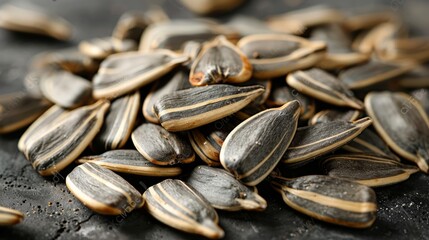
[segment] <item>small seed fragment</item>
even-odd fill
[[[253,116],[238,125],[226,138],[220,152],[220,160],[223,167],[232,173],[235,177],[248,186],[255,186],[267,177],[276,166],[287,149],[293,138],[297,127],[300,110],[299,102],[295,100],[285,104],[279,108],[268,109]]]
[[[265,209],[267,205],[266,201],[259,195],[258,195],[256,187],[251,188],[244,185],[233,177],[234,176],[225,170],[206,166],[197,166],[192,172],[186,183],[206,198],[214,208],[228,211],[253,210],[261,211]]]
[[[389,158],[376,156],[376,155],[357,153],[359,154],[348,154],[331,156],[323,161],[323,168],[328,176],[354,181],[371,187],[376,187],[389,185],[401,182],[407,180],[410,176],[410,175],[419,171],[417,167],[402,164],[395,160]]]
[[[24,214],[16,210],[0,206],[0,226],[8,226],[17,224],[21,222],[24,218]]]
[[[321,111],[317,113],[310,119],[309,124],[310,125],[315,125],[319,123],[323,123],[335,121],[339,121],[337,120],[343,121],[352,122],[358,119],[362,114],[362,112],[358,110],[341,110],[331,109],[327,109]]]
[[[112,171],[104,168],[94,163],[89,162],[81,165],[73,169],[71,173],[67,175],[66,180],[67,187],[72,194],[87,207],[97,213],[107,215],[119,215],[123,213],[128,213],[137,208],[143,207],[144,201],[140,193],[130,184],[124,179]]]
[[[127,52],[137,50],[137,46],[135,42],[131,40],[121,40],[115,39],[111,37],[107,37],[103,38],[96,38],[84,41],[79,44],[79,50],[84,54],[94,59],[104,59],[110,55],[116,53]]]
[[[146,159],[155,164],[160,165],[171,165],[179,163],[188,163],[193,162],[195,158],[195,154],[187,138],[178,134],[169,132],[160,126],[150,123],[144,123],[134,130],[132,134],[132,140],[134,145],[137,149]]]
[[[111,150],[104,153],[100,155],[90,156],[85,156],[77,160],[77,163],[82,164],[88,162],[96,164],[104,168],[109,169],[115,172],[131,174],[144,176],[159,177],[163,177],[176,176],[182,173],[181,168],[177,167],[167,167],[156,165],[152,163],[143,157],[138,151],[134,150]]]
[[[154,104],[154,110],[162,126],[169,131],[182,131],[192,129],[215,121],[232,114],[243,108],[264,92],[263,86],[255,86],[239,87],[223,84],[216,84],[207,86],[177,91],[171,94],[162,97]]]
[[[180,180],[167,179],[157,184],[152,186],[144,192],[143,197],[145,201],[145,209],[154,217],[165,224],[182,231],[197,234],[213,239],[219,239],[224,236],[224,232],[218,225],[218,216],[215,210],[203,196]]]
[[[286,204],[292,208],[302,213],[322,221],[353,228],[366,228],[371,226],[374,222],[376,218],[377,205],[375,192],[370,188],[361,184],[341,179],[318,175],[312,175],[291,179],[287,179],[280,177],[275,177],[272,183],[273,188],[281,193]]]

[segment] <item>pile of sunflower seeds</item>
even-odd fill
[[[87,207],[99,214],[119,215],[142,207],[156,219],[174,228],[216,239],[224,236],[216,210],[238,211],[242,210],[263,211],[269,203],[258,194],[257,187],[263,181],[270,181],[273,188],[280,193],[286,204],[297,211],[322,221],[354,228],[369,228],[376,220],[377,202],[373,187],[395,184],[407,180],[413,172],[429,172],[429,93],[429,70],[425,62],[429,61],[429,38],[409,36],[404,22],[390,11],[345,12],[323,6],[317,6],[271,17],[266,21],[240,16],[222,24],[212,19],[171,20],[159,9],[144,12],[134,11],[123,14],[110,36],[82,41],[77,47],[58,51],[42,53],[34,57],[25,81],[26,90],[0,96],[0,134],[7,134],[27,127],[17,146],[41,176],[54,175],[70,165],[77,165],[66,178],[66,184],[71,193]],[[68,39],[71,34],[70,24],[63,19],[32,7],[7,4],[0,9],[0,28],[46,35],[61,40]],[[158,178],[159,182],[141,193],[118,173]],[[11,225],[20,222],[24,216],[20,212],[0,206],[0,225]],[[304,175],[292,178],[284,177],[292,170],[305,168],[310,164],[317,164],[320,175]],[[184,172],[181,165],[198,162],[192,172]],[[201,13],[215,12],[225,8],[215,6],[210,9],[195,10]],[[25,13],[26,19],[15,17]]]

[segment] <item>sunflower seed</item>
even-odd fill
[[[427,115],[429,114],[429,89],[417,89],[410,92],[410,94],[411,96],[419,101],[419,102],[424,109]]]
[[[147,26],[150,24],[150,21],[144,12],[136,11],[130,11],[121,15],[112,33],[112,37],[119,40],[127,40],[125,39],[132,40],[138,42]]]
[[[38,97],[43,97],[43,95],[40,88],[40,84],[43,79],[48,77],[52,74],[60,70],[59,68],[55,69],[56,68],[52,68],[44,67],[46,68],[36,69],[32,69],[28,72],[23,81],[25,89],[30,95]]]
[[[200,86],[218,83],[240,83],[249,80],[252,74],[252,66],[246,56],[234,45],[223,36],[219,36],[212,41],[204,44],[202,49],[198,56],[193,63],[190,74],[189,80],[192,85],[196,86]]]
[[[228,38],[236,38],[238,35],[232,30],[213,21],[201,19],[196,20],[174,20],[166,22],[162,22],[150,25],[145,31],[140,42],[139,51],[146,52],[156,49],[162,49],[179,50],[185,42],[193,40],[194,41],[203,42],[211,39],[219,35],[224,35]]]
[[[355,97],[352,91],[350,91],[346,85],[334,76],[320,69],[316,68],[313,68],[308,70],[298,71],[292,73],[287,76],[287,83],[298,91],[311,96],[319,100],[338,106],[344,106],[351,107],[357,109],[363,109],[363,103]]]
[[[215,210],[203,196],[180,180],[167,179],[147,189],[143,195],[146,210],[154,217],[165,224],[182,231],[201,235],[213,239],[223,238],[224,232],[218,225],[218,216]]]
[[[156,80],[172,70],[176,66],[188,60],[187,57],[173,53],[167,50],[160,50],[158,51],[144,54],[136,52],[122,53],[114,54],[103,61],[97,74],[93,80],[93,95],[96,99],[109,97],[112,98],[126,94],[135,90]]]
[[[248,186],[255,186],[268,176],[278,163],[288,147],[294,136],[298,121],[300,109],[299,102],[295,100],[285,104],[281,108],[268,109],[255,115],[238,125],[226,138],[220,152],[220,160],[223,167],[235,175],[235,177]]]
[[[5,4],[0,7],[0,27],[8,30],[35,34],[48,36],[56,39],[65,41],[70,39],[72,34],[72,26],[64,19],[51,13],[47,13],[44,9],[32,4],[28,2],[11,3]]]
[[[269,78],[280,77],[290,72],[301,69],[311,67],[323,58],[326,47],[325,43],[321,42],[311,42],[303,38],[294,36],[275,34],[259,34],[243,37],[237,44],[237,45],[249,59],[250,62],[253,66],[253,77],[258,78]]]
[[[258,19],[258,18],[242,15],[236,15],[229,19],[226,25],[238,32],[241,37],[242,37],[255,34],[269,34],[276,33],[276,31],[270,29],[267,24],[263,21]]]
[[[359,89],[369,87],[373,85],[393,78],[401,75],[411,70],[415,67],[415,64],[410,63],[402,64],[396,64],[378,61],[371,61],[365,64],[350,68],[341,72],[339,76],[340,80],[346,84],[350,89]]]
[[[100,155],[90,156],[85,156],[77,160],[77,163],[82,164],[88,162],[96,164],[104,168],[106,168],[115,172],[131,174],[144,176],[159,177],[163,177],[176,176],[182,173],[181,168],[177,167],[166,167],[153,164],[142,156],[138,151],[134,150],[111,150],[104,153]]]
[[[178,134],[172,133],[169,132],[160,126],[150,123],[144,123],[134,130],[132,134],[132,140],[134,145],[141,154],[149,161],[158,165],[171,165],[179,163],[188,163],[193,162],[195,158],[195,154],[190,144],[186,138]]]
[[[373,122],[370,118],[366,117],[353,122],[337,121],[315,124],[317,125],[298,128],[292,141],[285,154],[283,155],[282,160],[286,165],[303,165],[313,160],[317,157],[330,152],[346,144],[357,136]]]
[[[347,154],[343,155],[335,155],[330,157],[323,161],[323,168],[328,176],[354,181],[371,187],[376,187],[389,185],[401,182],[407,180],[410,176],[410,175],[419,171],[417,167],[405,165],[389,158],[376,156],[377,155],[363,154]]]
[[[415,68],[408,72],[398,77],[393,79],[392,82],[394,82],[399,85],[400,88],[413,88],[411,89],[420,88],[429,88],[429,66],[427,65],[419,65],[415,67]]]
[[[42,114],[46,110],[52,105],[45,100],[37,97],[34,97],[27,93],[20,91],[22,92],[17,92],[0,95],[0,134],[9,133],[24,127],[30,124]]]
[[[354,228],[366,228],[371,226],[374,222],[376,218],[377,205],[375,192],[370,188],[361,184],[349,181],[325,176],[311,175],[289,180],[281,177],[277,177],[271,182],[274,189],[281,193],[286,204],[292,208],[302,213],[322,221]]]
[[[159,123],[159,120],[156,115],[153,108],[155,103],[162,97],[170,94],[179,90],[187,89],[192,87],[189,82],[189,76],[185,70],[180,69],[168,74],[158,81],[155,82],[151,90],[144,100],[142,111],[145,119],[153,123]]]
[[[124,179],[115,173],[96,164],[89,162],[81,165],[73,169],[71,173],[67,175],[66,180],[67,187],[72,194],[87,207],[96,213],[108,215],[119,215],[126,212],[128,213],[137,208],[141,208],[144,203],[142,196],[135,188]]]
[[[189,57],[189,61],[188,62],[184,64],[190,70],[194,62],[200,53],[202,49],[203,44],[199,42],[195,41],[188,41],[184,43],[182,49],[183,55],[185,55]]]
[[[410,96],[404,93],[397,93],[383,92],[377,93],[373,92],[368,94],[365,98],[365,105],[368,115],[374,119],[374,127],[383,139],[397,154],[406,159],[415,162],[423,172],[428,173],[429,169],[428,165],[429,163],[429,120],[424,110],[417,100]]]
[[[393,153],[390,150],[384,141],[375,133],[369,129],[365,129],[363,132],[347,144],[343,146],[343,149],[350,152],[359,153],[365,153],[388,157],[397,161],[400,159]]]
[[[192,129],[215,121],[232,114],[243,108],[264,92],[264,89],[260,86],[235,87],[231,85],[219,84],[207,86],[177,91],[169,95],[165,95],[156,102],[154,106],[154,110],[162,126],[169,131],[182,131]]]
[[[103,38],[96,38],[80,42],[79,47],[79,51],[85,55],[90,57],[94,59],[104,59],[110,55],[117,53],[132,51],[137,50],[137,46],[135,42],[131,40],[120,40],[110,37]]]
[[[362,116],[362,112],[358,110],[344,110],[329,109],[318,112],[309,120],[309,125],[315,125],[319,123],[323,123],[335,121],[343,121],[352,122],[356,120],[360,117]]]
[[[108,110],[110,104],[105,101],[99,101],[94,104],[89,106],[85,106],[74,110],[69,113],[58,122],[44,130],[43,135],[37,137],[37,139],[28,141],[25,154],[36,170],[43,176],[52,175],[60,171],[76,159],[85,149],[90,143],[101,128],[105,112]]]
[[[192,172],[186,183],[206,198],[214,208],[228,211],[251,210],[256,210],[260,211],[265,209],[267,205],[266,201],[259,195],[258,195],[256,187],[250,188],[244,185],[233,177],[234,176],[225,170],[206,166],[197,166]]]
[[[66,108],[75,108],[81,106],[86,103],[91,99],[92,92],[92,88],[91,83],[87,80],[78,76],[65,71],[58,71],[60,72],[53,73],[46,77],[41,80],[40,85],[40,89],[44,97],[59,106]]]
[[[429,59],[429,38],[403,38],[401,39],[391,39],[384,43],[377,46],[377,56],[384,60],[389,61],[408,60],[412,61],[425,62]]]
[[[262,86],[265,90],[263,94],[256,98],[251,104],[257,106],[265,104],[265,103],[269,96],[271,92],[272,86],[272,81],[269,79],[257,79],[251,78],[251,79],[243,83],[236,84],[239,86],[247,86],[258,85]]]
[[[139,110],[140,106],[140,92],[135,92],[135,93],[118,98],[112,101],[110,108],[105,117],[103,126],[100,131],[94,139],[91,144],[91,148],[96,151],[103,151],[122,148],[128,140],[134,127]]]
[[[24,218],[24,214],[16,210],[0,206],[0,226],[5,226],[14,225],[20,223]]]
[[[349,31],[354,32],[361,31],[373,28],[381,24],[388,22],[392,22],[397,21],[397,16],[393,12],[386,9],[376,9],[370,8],[372,9],[366,9],[354,12],[349,14],[345,20],[344,25]]]
[[[224,13],[236,8],[237,7],[242,4],[246,0],[219,0],[215,1],[211,0],[181,0],[181,3],[186,7],[193,12],[201,15],[205,15],[217,13]]]

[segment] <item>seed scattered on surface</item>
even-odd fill
[[[14,225],[19,223],[24,219],[24,215],[20,212],[16,210],[0,206],[0,226],[7,226]]]

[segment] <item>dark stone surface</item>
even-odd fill
[[[51,178],[40,177],[17,149],[17,142],[21,132],[0,137],[0,205],[9,207],[22,211],[25,215],[25,219],[20,225],[0,228],[0,239],[200,239],[199,237],[180,232],[160,223],[141,210],[135,211],[127,216],[109,217],[94,214],[74,198],[65,187],[64,178],[73,166]],[[340,239],[428,239],[429,231],[429,177],[419,172],[405,182],[397,185],[376,189],[379,205],[378,218],[373,227],[365,230],[349,229],[319,222],[296,212],[284,204],[279,196],[265,182],[259,187],[261,194],[269,202],[268,209],[264,212],[229,212],[219,211],[221,226],[225,229],[226,235],[225,239]],[[0,30],[0,94],[21,88],[21,82],[31,58],[34,54],[51,49],[58,49],[73,45],[86,38],[108,36],[120,14],[129,9],[145,9],[154,4],[161,4],[172,18],[193,16],[175,0],[153,1],[133,0],[37,0],[36,2],[66,18],[76,27],[74,39],[69,44],[23,34],[13,34]],[[429,1],[386,0],[381,2],[404,15],[407,23],[413,24],[413,32],[428,32]],[[304,5],[311,5],[320,1],[290,0],[251,0],[237,11],[242,14],[251,14],[260,18]],[[381,3],[369,0],[354,1],[331,0],[324,3],[344,8],[369,7]],[[125,176],[142,192],[148,186],[160,180]]]

